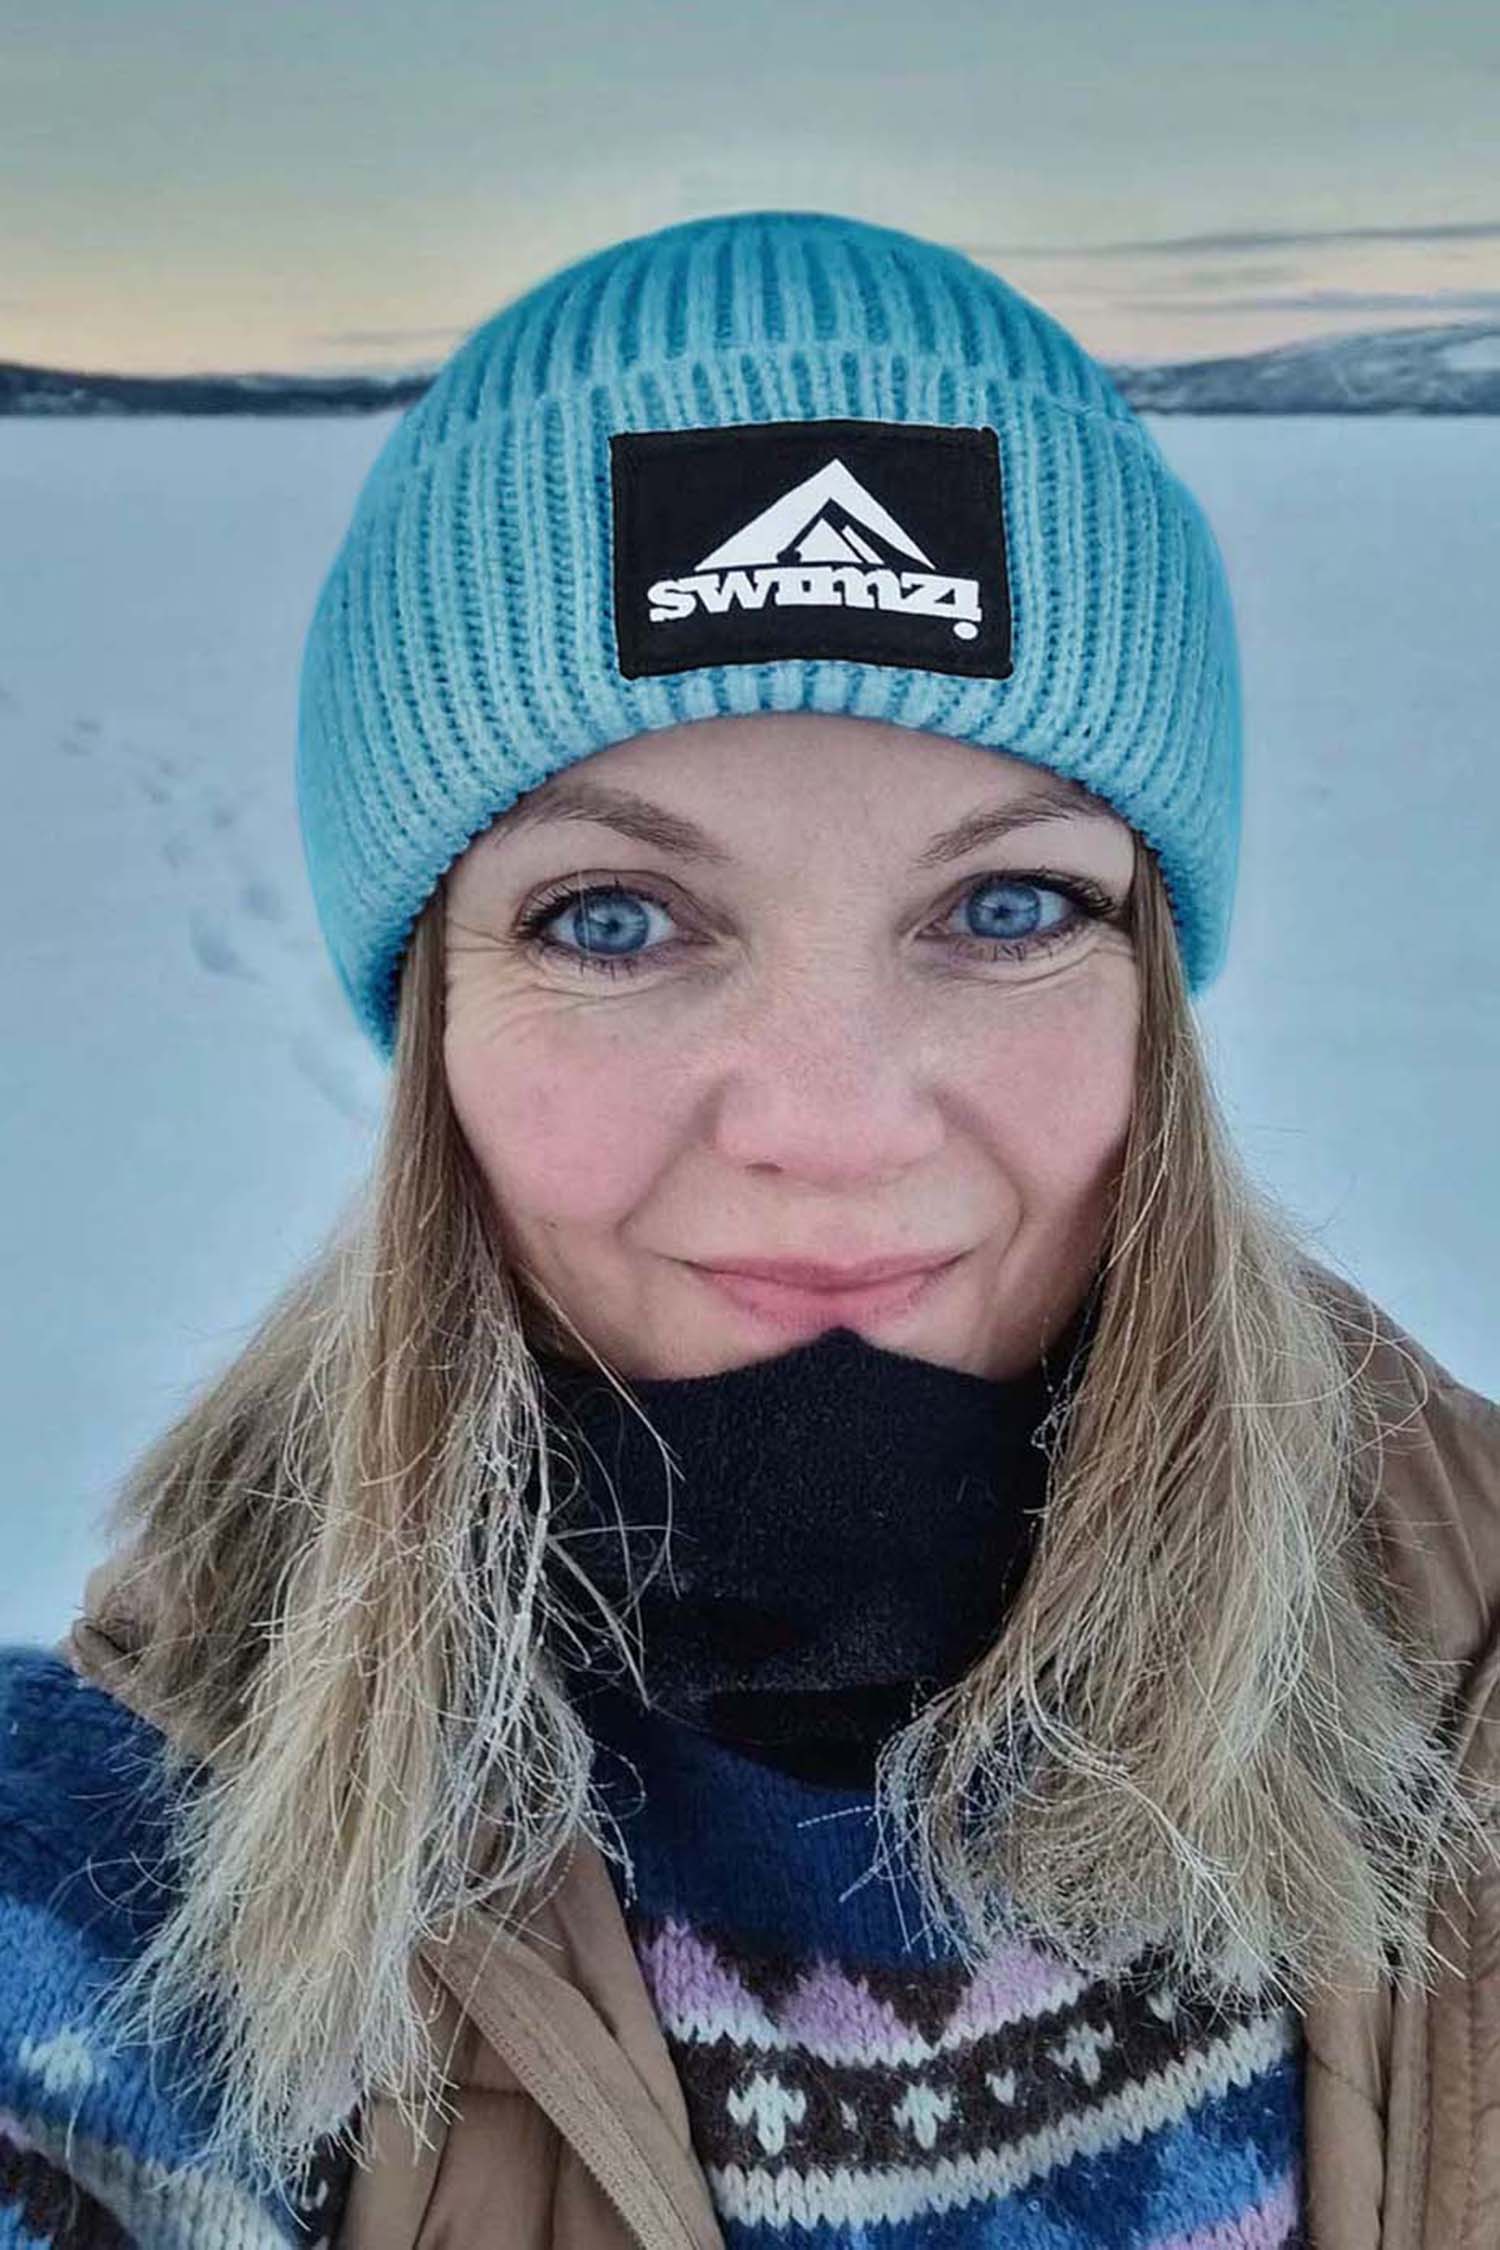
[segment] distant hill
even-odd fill
[[[1246,355],[1165,365],[1113,364],[1110,371],[1136,410],[1163,413],[1359,414],[1363,413],[1486,414],[1500,413],[1500,323],[1487,321],[1388,330],[1305,341]]]
[[[53,417],[171,415],[297,416],[381,412],[404,407],[423,394],[433,380],[433,370],[390,377],[321,377],[267,374],[188,375],[175,377],[133,376],[48,369],[0,361],[0,415]]]
[[[1135,409],[1153,413],[1216,414],[1500,414],[1500,321],[1385,330],[1281,345],[1257,353],[1168,364],[1112,363],[1109,370]],[[59,416],[132,415],[327,415],[394,411],[421,397],[437,371],[429,369],[386,376],[321,377],[267,374],[156,377],[53,370],[0,361],[0,415]]]

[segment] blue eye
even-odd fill
[[[670,919],[665,902],[636,887],[616,884],[583,885],[573,882],[544,896],[522,918],[517,931],[524,946],[592,973],[627,974],[646,964],[657,954],[673,950],[670,946],[655,946],[649,955],[616,950],[644,937],[648,928],[647,907]],[[578,918],[578,942],[553,937],[552,930],[572,917]]]
[[[645,894],[621,889],[582,890],[547,918],[549,925],[562,923],[574,916],[578,951],[589,960],[621,958],[630,946],[644,940],[649,931],[648,905],[665,912],[659,901],[645,899]],[[564,950],[575,949],[564,942]]]
[[[1115,900],[1104,889],[1087,878],[1028,872],[984,875],[971,885],[952,911],[973,915],[981,928],[949,933],[944,941],[980,958],[1026,960],[1077,939],[1092,921],[1121,919]],[[519,936],[531,948],[591,973],[627,974],[682,949],[671,941],[646,948],[641,942],[649,935],[649,908],[672,920],[667,902],[640,887],[617,884],[580,885],[575,882],[558,888],[535,904],[520,921]],[[1049,922],[1041,919],[1048,897],[1070,910]],[[551,932],[576,916],[574,942]]]
[[[1011,878],[986,880],[966,893],[956,910],[970,917],[970,928],[962,934],[976,936],[984,942],[1024,943],[1029,937],[1053,937],[1059,925],[1038,920],[1041,904],[1048,896],[1059,900],[1063,894],[1037,884]]]

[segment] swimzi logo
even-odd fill
[[[793,656],[834,658],[1003,678],[1012,672],[1011,623],[997,435],[991,428],[848,421],[732,425],[711,430],[622,433],[611,438],[616,632],[622,676],[635,677]]]
[[[733,608],[761,609],[767,602],[881,608],[902,614],[942,617],[960,639],[976,639],[982,617],[979,581],[939,574],[928,556],[837,457],[700,560],[692,576],[658,580],[647,590],[652,623],[689,616],[697,605],[720,614]]]

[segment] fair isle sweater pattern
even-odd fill
[[[1252,1995],[1219,2004],[1177,1989],[1148,1952],[1114,1974],[1087,1975],[1028,1945],[1004,1946],[974,1972],[924,1930],[911,1878],[899,1867],[877,1869],[872,1792],[810,1784],[609,1692],[590,1700],[590,1727],[606,1749],[599,1769],[631,1860],[629,1876],[611,1860],[616,1891],[687,2102],[693,2137],[730,2250],[1170,2250],[1292,2250],[1303,2243],[1301,2019]]]
[[[336,2237],[349,2160],[333,2148],[295,2197],[264,2199],[242,2180],[203,2165],[198,2152],[213,2122],[214,2091],[179,2044],[121,2048],[101,2039],[93,2019],[100,1995],[143,1946],[170,1898],[165,1803],[156,1731],[51,1650],[15,1645],[0,1650],[0,2250],[326,2250]]]
[[[920,1931],[914,1895],[899,1874],[873,1876],[870,1793],[807,1785],[669,1721],[608,1702],[592,1711],[603,1771],[646,1784],[625,1823],[635,1887],[616,1877],[633,1942],[687,2100],[695,2143],[731,2250],[1156,2250],[1297,2250],[1301,2244],[1300,2029],[1290,2012],[1256,2006],[1217,2011],[1174,1991],[1144,1956],[1125,1978],[1087,1978],[1028,1948],[1009,1948],[971,1975]],[[162,1798],[153,1779],[159,1736],[52,1651],[12,1647],[0,1660],[0,2250],[324,2250],[336,2240],[349,2170],[337,2150],[296,2198],[267,2203],[239,2179],[205,2168],[197,2153],[212,2118],[213,2092],[181,2049],[114,2050],[92,2036],[92,2007],[114,1972],[145,1940],[168,1895]]]

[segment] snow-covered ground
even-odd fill
[[[369,1159],[385,1074],[353,1023],[322,948],[300,857],[291,772],[301,631],[359,485],[393,418],[360,420],[0,421],[0,774],[10,809],[0,828],[3,935],[3,1452],[5,1537],[0,1639],[57,1637],[103,1544],[98,1519],[127,1461],[243,1339],[266,1301],[320,1240]],[[1246,834],[1230,964],[1199,1006],[1227,1110],[1248,1157],[1323,1246],[1466,1383],[1500,1394],[1500,914],[1500,657],[1500,419],[1156,418],[1150,426],[1206,506],[1227,554],[1242,630],[1248,718]]]

